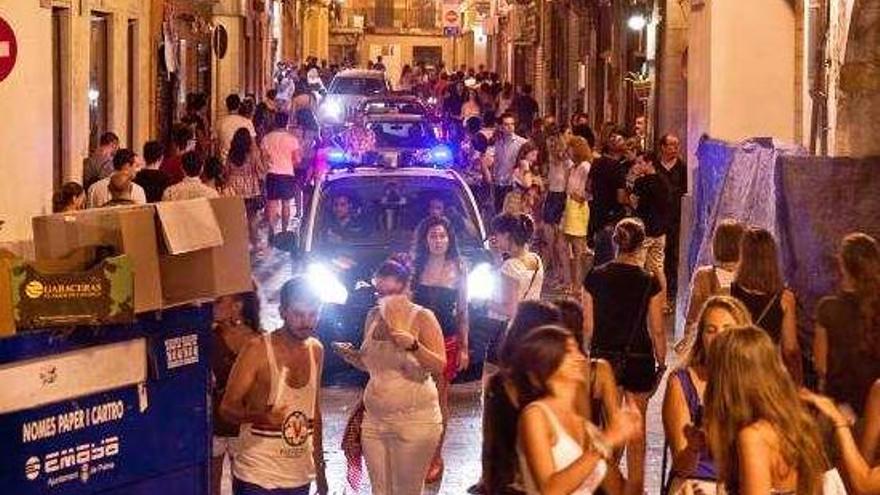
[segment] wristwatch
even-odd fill
[[[409,352],[416,352],[420,348],[420,344],[418,340],[419,339],[414,339],[414,340],[411,346],[407,347],[405,350]]]

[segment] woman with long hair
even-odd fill
[[[719,478],[729,493],[737,495],[780,494],[817,495],[821,493],[823,473],[828,468],[821,439],[814,419],[800,399],[797,386],[786,369],[775,344],[764,330],[753,326],[732,329],[717,336],[708,352],[708,382],[705,394],[705,411],[708,440]]]
[[[511,378],[513,364],[511,360],[521,341],[535,328],[545,325],[562,323],[562,315],[558,307],[550,303],[537,300],[521,301],[501,344],[498,359],[499,371],[489,376],[484,389],[482,461],[482,471],[481,480],[469,492],[490,495],[519,495],[523,493],[516,485],[518,469],[518,460],[516,451],[517,426],[522,405]]]
[[[526,404],[519,421],[518,448],[522,475],[527,495],[564,494],[589,495],[602,485],[615,449],[639,434],[642,422],[638,412],[632,408],[626,408],[612,418],[608,429],[601,431],[578,411],[577,400],[585,381],[588,362],[570,331],[557,326],[544,326],[533,330],[520,344],[514,356],[513,377],[522,403]]]
[[[585,319],[585,333],[591,341],[591,356],[607,360],[613,367],[617,384],[623,389],[625,402],[636,406],[644,419],[649,399],[653,395],[665,369],[666,341],[662,315],[664,301],[657,278],[645,269],[642,255],[645,238],[644,225],[638,219],[626,218],[616,224],[612,238],[617,251],[616,259],[591,270],[584,282],[583,304]],[[643,492],[646,437],[640,436],[627,444],[627,473],[636,493]]]
[[[864,453],[864,449],[860,452],[853,435],[851,421],[835,404],[833,400],[827,397],[819,396],[807,391],[802,391],[801,396],[806,402],[814,407],[833,424],[835,443],[839,453],[837,465],[848,481],[851,488],[857,495],[880,495],[880,467],[874,464],[871,457]],[[880,380],[878,380],[872,389],[869,399],[869,408],[873,406],[875,415],[867,417],[877,427],[880,422]]]
[[[249,238],[252,248],[256,248],[258,240],[259,211],[262,207],[263,201],[261,184],[265,177],[267,170],[259,152],[249,131],[244,128],[239,128],[234,134],[227,157],[226,169],[227,177],[226,186],[224,193],[229,196],[236,196],[244,199],[248,223]]]
[[[714,260],[713,264],[698,267],[692,278],[689,301],[687,305],[684,337],[675,346],[675,350],[681,355],[685,355],[693,344],[696,337],[698,320],[705,302],[710,297],[714,295],[729,295],[739,259],[740,249],[739,244],[746,226],[733,219],[725,219],[718,223],[714,231],[712,245],[712,253]]]
[[[874,381],[880,377],[880,247],[875,239],[863,233],[851,233],[842,240],[838,259],[841,277],[838,293],[824,298],[818,303],[814,343],[814,360],[820,379],[820,390],[840,403],[848,404],[857,414],[861,415],[867,394]]]
[[[441,409],[444,421],[444,437],[449,417],[448,395],[450,383],[459,372],[467,368],[469,364],[468,344],[469,324],[467,288],[467,272],[458,250],[455,230],[446,217],[429,216],[421,222],[416,231],[416,238],[413,256],[414,272],[413,302],[431,310],[439,321],[445,343],[446,355],[446,369],[436,377]],[[426,480],[430,484],[436,482],[443,472],[442,446],[444,441],[442,436]]]
[[[359,352],[344,344],[334,346],[347,362],[369,373],[370,377],[363,395],[364,411],[361,436],[364,455],[374,495],[422,494],[426,474],[444,429],[437,388],[433,377],[442,374],[447,366],[441,326],[432,312],[410,301],[407,292],[411,278],[410,268],[391,258],[378,268],[374,277],[374,284],[380,297],[378,305],[367,314],[362,345]]]
[[[802,356],[797,336],[796,300],[794,292],[785,286],[779,262],[777,244],[772,234],[764,228],[751,227],[744,232],[740,244],[740,256],[734,280],[731,285],[731,295],[742,301],[750,311],[755,325],[765,330],[774,342],[778,345],[787,368],[797,383],[802,382]]]
[[[603,359],[591,358],[587,370],[582,397],[577,400],[585,418],[595,424],[607,424],[610,419],[620,409],[620,396],[610,363]],[[585,341],[584,328],[584,316],[582,306],[575,298],[563,297],[552,300],[554,304],[559,308],[562,315],[563,327],[571,331],[580,349],[585,353],[589,347],[589,343]]]
[[[239,354],[252,339],[260,334],[259,301],[256,291],[219,297],[215,300],[213,313],[214,319],[212,337],[210,346],[211,352],[212,389],[213,411],[214,415],[211,468],[211,495],[221,495],[223,465],[225,457],[233,458],[239,431],[238,426],[225,421],[220,412],[220,406],[232,368]]]
[[[750,312],[739,300],[728,296],[711,296],[704,304],[697,319],[695,342],[684,365],[672,372],[667,382],[662,414],[665,436],[672,453],[671,480],[668,493],[678,494],[687,490],[686,484],[696,485],[705,495],[716,494],[717,470],[712,458],[702,429],[705,391],[708,381],[707,354],[711,344],[718,335],[732,328],[751,324]]]
[[[542,256],[547,264],[547,271],[556,283],[562,275],[562,280],[568,280],[562,272],[568,269],[568,265],[562,262],[568,258],[560,258],[564,242],[560,230],[567,199],[566,191],[569,171],[573,165],[568,144],[568,128],[565,128],[547,138],[548,173],[547,178],[547,192],[544,202],[542,214],[544,227],[543,232],[544,244],[546,248]]]

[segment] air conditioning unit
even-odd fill
[[[351,18],[351,27],[359,29],[364,29],[365,19],[363,15],[352,15]]]

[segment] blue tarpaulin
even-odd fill
[[[733,144],[704,137],[697,150],[698,165],[694,178],[695,183],[692,230],[681,274],[689,281],[697,266],[712,263],[711,243],[713,231],[719,221],[728,218],[768,229],[779,242],[781,262],[786,282],[798,299],[798,317],[802,337],[808,338],[812,331],[814,310],[819,298],[835,290],[838,274],[835,258],[841,237],[858,230],[880,238],[880,158],[852,159],[807,156],[801,148],[790,147],[763,137]],[[677,295],[680,330],[689,294],[688,284],[681,284]]]

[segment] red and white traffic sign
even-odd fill
[[[3,81],[11,72],[15,65],[17,57],[17,43],[15,34],[10,25],[0,16],[0,81]]]

